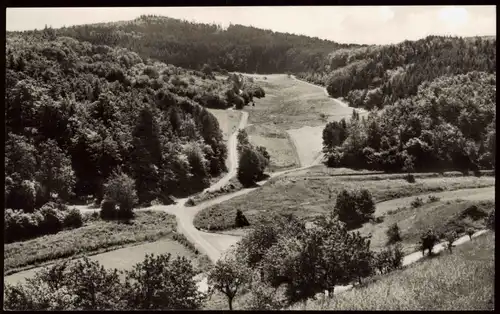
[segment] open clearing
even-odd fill
[[[373,180],[362,176],[326,176],[320,179],[308,179],[307,173],[302,176],[281,177],[272,180],[254,192],[235,197],[223,203],[204,209],[196,215],[194,223],[197,228],[212,230],[224,230],[233,229],[236,209],[240,209],[251,223],[259,220],[261,216],[276,213],[290,213],[310,221],[315,216],[327,213],[333,210],[337,193],[344,189],[352,190],[362,188],[368,189],[377,203],[399,198],[429,193],[434,194],[441,192],[458,190],[490,187],[489,191],[474,190],[475,193],[482,192],[488,193],[480,196],[490,200],[494,194],[495,177],[442,177],[420,178],[414,183],[409,183],[403,179],[389,175],[386,180],[383,175],[376,175]],[[453,197],[466,197],[470,191],[463,191]],[[382,204],[382,209],[388,208]]]
[[[305,126],[299,129],[291,129],[287,131],[291,138],[297,151],[298,156],[300,160],[300,165],[309,165],[313,163],[318,157],[322,152],[322,133],[325,126],[321,126],[313,127]]]
[[[495,243],[495,233],[487,232],[486,234],[475,238],[471,241],[456,248],[452,254],[443,251],[438,257],[426,259],[408,268],[383,276],[377,277],[365,286],[345,292],[323,302],[317,301],[312,301],[305,304],[297,304],[291,309],[298,310],[494,310],[494,302],[495,263],[494,259]]]
[[[243,74],[252,78],[265,90],[266,96],[261,99],[255,99],[255,106],[248,106],[244,109],[249,112],[249,122],[252,126],[247,129],[251,144],[265,146],[271,156],[270,171],[276,171],[306,165],[314,159],[310,155],[320,151],[322,147],[322,130],[327,122],[344,118],[348,119],[352,114],[352,108],[346,107],[336,100],[328,97],[325,93],[323,88],[294,79],[284,74],[261,75]],[[289,136],[293,136],[295,143],[291,142]],[[292,130],[290,134],[287,134],[287,130]],[[297,152],[293,149],[297,146]],[[311,129],[302,127],[311,127]]]

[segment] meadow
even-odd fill
[[[249,126],[247,130],[252,145],[260,145],[266,147],[271,156],[270,171],[275,171],[298,167],[302,159],[307,162],[310,158],[306,157],[311,150],[315,152],[319,151],[318,143],[321,144],[321,133],[317,139],[318,128],[322,129],[327,122],[344,118],[350,118],[353,109],[341,105],[337,100],[328,97],[322,88],[291,78],[284,74],[260,75],[244,74],[253,78],[265,91],[267,97],[260,99],[255,99],[255,105],[244,108],[249,114]],[[300,140],[305,137],[315,136],[314,141],[306,142],[311,145],[300,145],[295,153],[294,145],[287,130],[292,130],[293,137]],[[303,127],[313,127],[314,133],[309,132],[310,128],[301,129]],[[295,129],[300,129],[298,133]]]
[[[381,202],[418,195],[439,193],[464,189],[494,187],[496,178],[489,176],[478,177],[470,176],[440,176],[436,174],[418,175],[415,183],[410,183],[403,179],[404,175],[378,174],[369,175],[365,172],[361,175],[353,175],[353,171],[343,171],[352,174],[335,176],[318,175],[318,167],[312,171],[312,177],[307,171],[273,179],[254,192],[234,198],[223,203],[204,209],[195,216],[194,224],[196,228],[212,230],[225,230],[234,228],[234,221],[237,208],[243,212],[251,224],[256,222],[263,216],[277,213],[292,214],[307,220],[314,220],[315,216],[324,214],[333,210],[337,193],[344,189],[352,190],[362,188],[368,189],[372,195],[375,202],[380,203],[376,211],[384,212],[401,207],[412,200],[404,199],[402,203],[396,202],[387,206]],[[471,194],[466,191],[462,197],[466,199]],[[452,198],[459,198],[461,194],[454,193]]]
[[[132,261],[129,254],[138,255],[138,259],[142,261],[145,250],[151,253],[167,252],[171,251],[191,257],[198,253],[192,244],[182,235],[176,233],[176,223],[175,216],[161,212],[136,212],[136,218],[129,223],[110,221],[104,221],[89,214],[85,214],[85,222],[82,227],[21,242],[16,242],[4,245],[4,276],[63,258],[73,258],[85,255],[92,255],[112,251],[108,255],[103,255],[105,259],[114,258],[115,262],[120,248],[127,247],[123,260]],[[148,245],[140,246],[148,242],[155,242]]]

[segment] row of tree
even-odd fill
[[[208,64],[215,70],[224,69],[230,71],[268,73],[283,73],[287,71],[298,72],[319,70],[322,62],[333,50],[342,47],[355,47],[359,45],[347,45],[311,37],[282,33],[239,25],[231,25],[224,30],[220,25],[195,23],[160,16],[144,15],[132,21],[67,27],[58,29],[49,29],[28,32],[52,39],[58,36],[66,36],[97,45],[120,46],[136,52],[144,58],[149,58],[191,69],[202,69],[204,64]]]
[[[431,82],[425,82],[420,85],[416,95],[399,100],[392,105],[386,107],[380,112],[372,111],[365,120],[354,113],[350,121],[331,122],[327,124],[323,132],[323,148],[328,166],[373,169],[389,171],[442,171],[447,169],[464,171],[495,168],[496,114],[496,75],[482,72],[470,72],[463,75],[441,77]]]
[[[104,184],[114,170],[120,169],[134,180],[139,204],[146,204],[155,199],[168,203],[171,196],[183,196],[206,187],[210,178],[224,172],[227,151],[218,122],[204,107],[226,108],[238,104],[226,93],[237,88],[244,99],[242,107],[250,102],[253,97],[264,97],[264,91],[248,79],[239,76],[228,81],[214,80],[210,69],[204,68],[204,72],[187,70],[174,66],[142,59],[137,53],[124,49],[92,44],[45,32],[8,33],[6,51],[5,112],[6,116],[5,189],[6,208],[19,209],[31,212],[54,198],[65,200],[93,195],[99,203],[104,197]]]

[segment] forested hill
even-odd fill
[[[140,17],[132,21],[97,24],[70,27],[55,30],[56,34],[67,36],[94,44],[125,47],[137,53],[144,58],[150,58],[185,68],[200,70],[204,64],[208,64],[216,69],[219,67],[228,71],[267,73],[276,73],[310,71],[317,71],[328,54],[339,48],[356,47],[360,45],[345,45],[321,39],[276,32],[238,25],[231,25],[226,30],[215,24],[207,24],[195,23],[164,17],[148,15]]]
[[[95,45],[67,37],[58,36],[49,30],[34,33],[8,33],[6,41],[6,74],[5,89],[6,139],[5,162],[6,208],[23,209],[29,212],[45,203],[55,195],[66,201],[74,194],[78,196],[94,195],[101,200],[105,182],[114,171],[122,172],[134,178],[139,201],[144,204],[158,198],[183,195],[206,187],[210,178],[219,175],[224,170],[227,151],[218,122],[204,106],[224,108],[251,99],[251,83],[240,80],[216,80],[206,67],[204,73],[143,59],[136,53],[123,48]],[[262,90],[257,88],[255,94],[263,96]],[[234,89],[245,91],[236,96]]]
[[[416,95],[420,84],[426,81],[430,82],[439,77],[463,74],[473,71],[496,73],[496,37],[475,37],[467,38],[430,36],[417,41],[407,41],[395,45],[373,46],[349,49],[340,49],[333,52],[323,61],[321,69],[313,71],[305,71],[297,76],[311,82],[325,86],[332,97],[344,97],[351,106],[369,109],[376,107],[380,108],[394,103],[398,100]]]

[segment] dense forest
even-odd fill
[[[196,23],[160,16],[144,15],[132,21],[76,26],[58,29],[54,31],[59,35],[66,36],[99,45],[117,46],[127,48],[137,53],[145,59],[150,58],[185,68],[200,70],[206,63],[216,69],[221,68],[229,71],[267,73],[276,73],[310,71],[319,71],[322,62],[334,49],[360,46],[340,44],[331,41],[308,37],[277,32],[239,25],[230,25],[226,30],[215,24],[206,24]]]
[[[354,113],[350,122],[342,121],[329,123],[325,128],[323,134],[324,151],[326,155],[328,166],[376,169],[388,171],[443,171],[447,169],[464,171],[495,168],[496,132],[496,74],[475,71],[460,75],[439,77],[431,82],[425,82],[419,85],[416,95],[397,100],[394,104],[386,106],[382,112],[372,111],[366,119],[359,119],[359,115]]]
[[[216,80],[209,66],[203,67],[203,71],[188,71],[179,67],[141,58],[138,54],[126,49],[93,44],[57,35],[50,28],[36,33],[7,33],[6,53],[5,110],[6,117],[5,184],[6,208],[19,209],[30,212],[53,199],[68,200],[93,195],[99,202],[103,197],[103,185],[114,170],[126,173],[134,180],[140,204],[147,204],[154,200],[169,203],[172,196],[182,196],[207,187],[210,177],[216,177],[224,171],[227,151],[217,119],[204,107],[225,108],[235,105],[240,108],[249,103],[253,97],[264,97],[263,90],[241,76],[234,75],[225,80]]]
[[[328,93],[334,98],[343,97],[352,107],[362,107],[367,109],[380,108],[392,104],[398,100],[416,95],[420,84],[426,81],[432,81],[438,77],[465,74],[471,71],[480,71],[490,73],[496,73],[496,37],[490,38],[473,37],[469,38],[429,36],[423,39],[415,41],[406,41],[395,45],[373,46],[348,49],[339,49],[333,52],[323,61],[320,69],[315,68],[296,75],[301,78],[314,83],[326,86]]]

